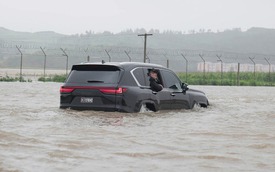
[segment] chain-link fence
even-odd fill
[[[274,85],[275,79],[274,73],[275,71],[275,55],[261,54],[248,54],[231,52],[198,50],[178,49],[156,49],[148,48],[146,58],[148,63],[154,63],[162,65],[169,68],[178,73],[182,80],[191,84],[227,85]],[[138,48],[126,47],[103,46],[83,47],[72,44],[61,45],[57,46],[52,44],[40,46],[36,44],[25,44],[21,47],[11,43],[2,43],[0,46],[0,58],[1,76],[10,74],[8,69],[13,69],[13,74],[20,75],[20,69],[23,75],[32,75],[37,77],[44,74],[47,76],[51,74],[65,74],[70,68],[74,64],[86,62],[100,62],[103,60],[106,62],[124,62],[128,61],[135,62],[143,62],[143,47]]]

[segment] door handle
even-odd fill
[[[169,94],[172,96],[175,96],[175,94],[173,93]]]
[[[157,94],[157,92],[153,91],[152,90],[152,94]]]

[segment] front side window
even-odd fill
[[[169,71],[163,70],[162,69],[161,73],[163,80],[165,89],[166,88],[168,88],[176,90],[181,90],[181,83],[177,76],[173,73]]]

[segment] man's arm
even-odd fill
[[[151,88],[153,91],[157,91],[157,92],[162,90],[163,88],[163,86],[162,85],[157,83],[153,78],[150,78],[150,84]]]

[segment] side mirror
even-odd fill
[[[189,89],[187,84],[186,83],[182,83],[181,87],[182,89],[183,94],[184,93]]]

